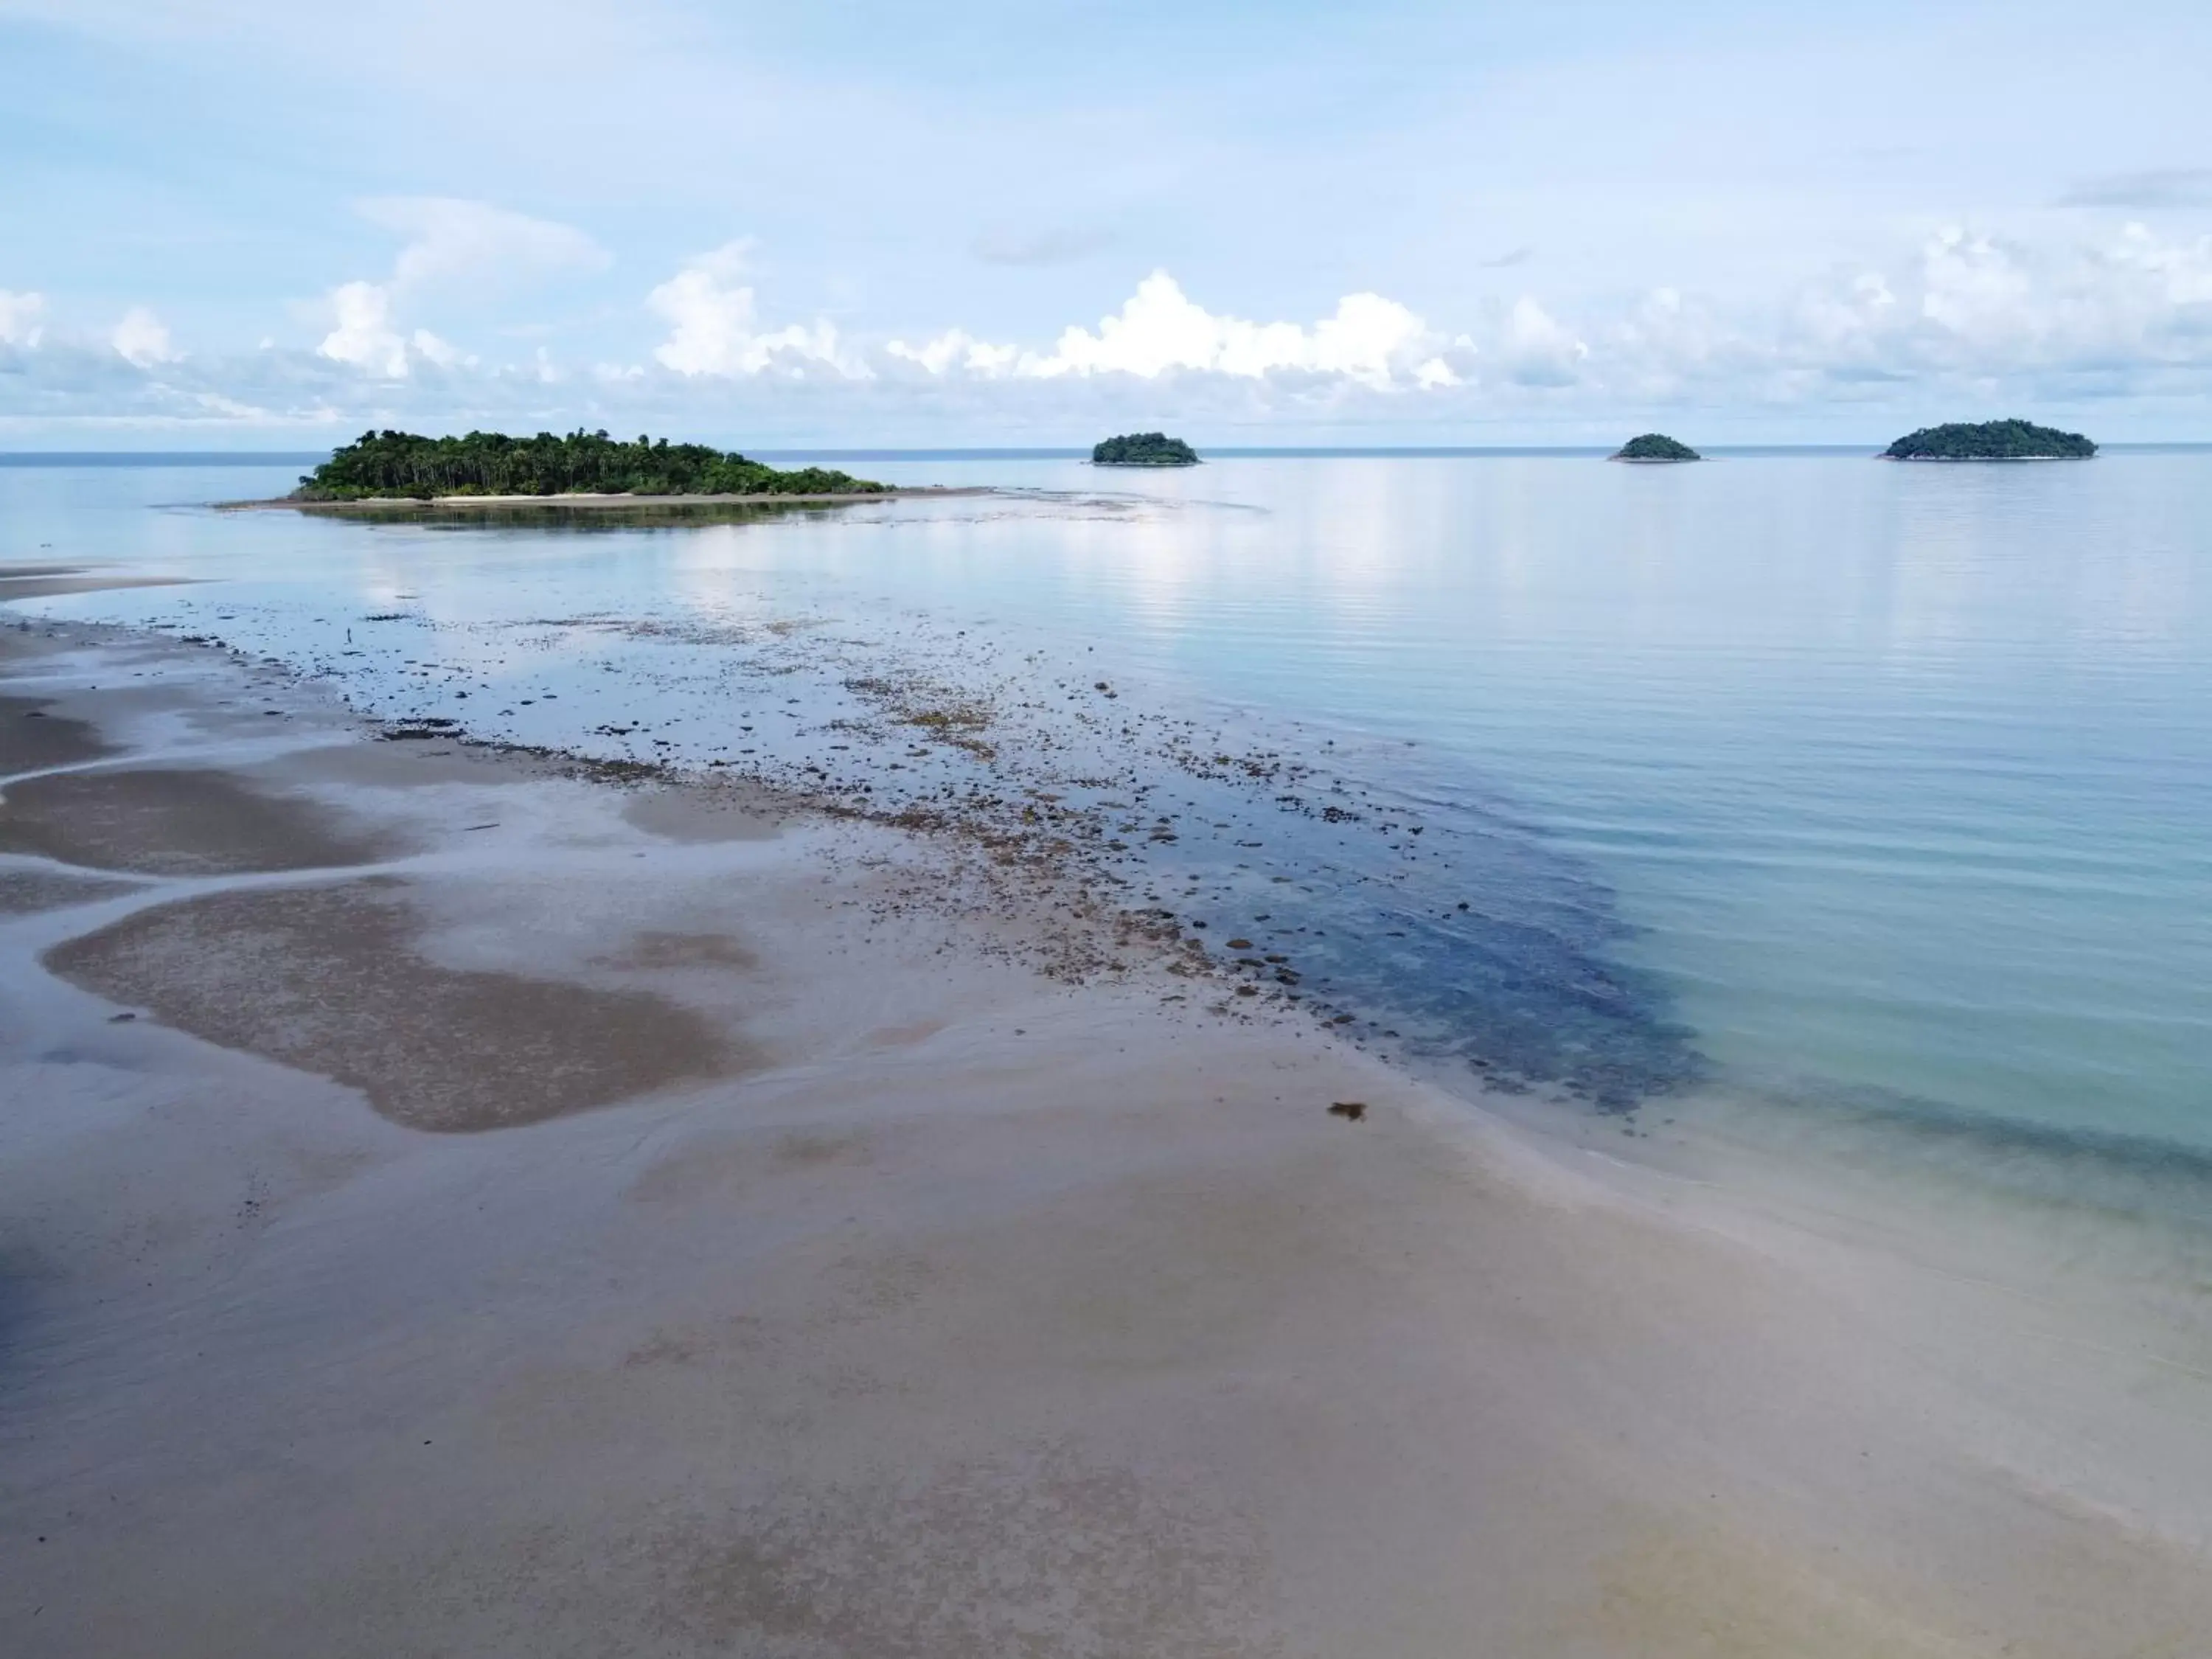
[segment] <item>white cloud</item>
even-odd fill
[[[658,362],[684,376],[750,377],[772,371],[803,378],[811,364],[848,378],[867,378],[866,362],[841,354],[836,328],[824,319],[763,332],[758,326],[755,289],[740,280],[746,272],[746,243],[734,242],[694,259],[647,295],[648,307],[672,327],[669,337],[653,352]]]
[[[358,280],[335,288],[328,296],[336,324],[317,348],[319,356],[336,362],[350,364],[387,379],[404,378],[409,371],[406,342],[392,324],[392,296],[386,286]]]
[[[0,289],[0,345],[36,348],[44,331],[40,322],[46,305],[43,295],[35,292],[16,292]]]
[[[939,377],[956,368],[980,378],[1015,377],[1040,380],[1122,374],[1148,380],[1178,371],[1259,380],[1282,372],[1346,379],[1382,390],[1400,384],[1401,372],[1418,385],[1443,384],[1435,371],[1415,366],[1424,344],[1433,345],[1421,319],[1402,305],[1370,292],[1345,296],[1333,314],[1308,327],[1288,322],[1261,324],[1210,313],[1188,297],[1170,273],[1158,270],[1143,280],[1119,313],[1102,319],[1096,333],[1077,325],[1066,329],[1048,354],[993,343],[956,328],[918,347],[894,340],[886,349]],[[1429,360],[1449,375],[1452,370],[1431,355]]]
[[[1556,320],[1534,299],[1524,295],[1515,302],[1507,314],[1497,350],[1510,378],[1518,384],[1534,386],[1566,386],[1575,381],[1590,352],[1588,344]]]
[[[1210,313],[1188,298],[1167,271],[1157,270],[1145,279],[1118,313],[1103,319],[1096,333],[1075,325],[1065,330],[1050,356],[1024,355],[1017,372],[1036,378],[1119,372],[1152,379],[1176,368],[1257,379],[1284,369],[1343,376],[1379,387],[1390,385],[1396,364],[1422,343],[1425,331],[1420,319],[1403,306],[1369,292],[1342,298],[1334,314],[1308,328],[1287,322],[1260,324]]]
[[[2144,380],[2179,369],[2212,370],[2212,238],[2164,242],[2142,225],[2131,224],[2105,246],[2035,246],[1949,226],[1938,231],[1893,272],[1863,271],[1845,285],[1817,286],[1799,298],[1765,349],[1775,360],[1805,373],[1908,379],[1949,375],[1992,380],[2028,376]]]
[[[917,348],[893,339],[885,349],[891,356],[917,364],[933,375],[942,375],[955,366],[977,377],[990,378],[1012,371],[1020,356],[1018,349],[1012,345],[995,345],[956,327]]]
[[[410,336],[409,344],[415,355],[434,367],[445,368],[474,365],[477,360],[426,329],[417,328]]]
[[[136,306],[126,312],[111,333],[111,343],[118,355],[143,370],[178,360],[167,327],[149,308]]]
[[[1948,228],[1933,237],[1923,251],[1922,311],[1926,317],[1967,342],[1998,343],[2037,333],[2048,319],[2038,313],[2048,310],[2029,273],[2012,253],[1985,236],[1974,236],[1958,228]]]
[[[475,362],[424,328],[404,334],[394,315],[400,304],[427,291],[466,284],[474,297],[565,270],[604,269],[611,258],[592,238],[574,227],[534,218],[488,204],[447,198],[384,198],[359,204],[363,217],[407,239],[386,281],[357,280],[341,284],[325,297],[334,326],[318,348],[319,355],[389,380],[406,377],[413,357],[442,368]]]
[[[382,198],[362,201],[357,209],[369,221],[407,239],[393,270],[392,286],[405,290],[458,278],[505,283],[570,270],[599,270],[611,264],[611,256],[586,233],[566,224],[538,219],[482,202],[446,198]]]

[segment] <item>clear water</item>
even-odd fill
[[[1358,1012],[1359,1029],[1620,1105],[1702,1080],[1783,1103],[1843,1099],[2137,1149],[2212,1149],[2212,451],[2113,451],[2085,465],[1907,468],[1832,453],[1742,454],[1690,469],[1623,469],[1583,456],[1229,457],[1188,473],[1109,475],[1054,458],[878,459],[854,469],[900,481],[997,483],[1056,495],[865,508],[744,526],[580,532],[215,516],[194,503],[278,492],[297,467],[0,467],[0,561],[106,561],[220,582],[36,600],[25,609],[195,630],[339,675],[362,704],[386,714],[439,713],[499,735],[622,752],[812,764],[842,681],[884,655],[1082,710],[1094,676],[1115,686],[1115,718],[1196,721],[1191,743],[1309,766],[1295,789],[1166,772],[1146,783],[1184,826],[1175,843],[1138,842],[1131,885],[1221,928],[1293,930],[1308,991]],[[814,656],[743,629],[781,617],[813,623]],[[918,762],[881,788],[953,788],[957,779]],[[1100,787],[1126,801],[1143,756]],[[1334,799],[1359,814],[1334,823],[1309,810]]]

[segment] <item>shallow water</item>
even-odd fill
[[[922,742],[853,686],[889,663],[930,696],[995,699],[994,740],[1029,783],[1112,817],[1129,896],[1290,959],[1301,985],[1371,1041],[1621,1108],[1702,1079],[1792,1109],[1828,1103],[2084,1145],[2212,1147],[2212,453],[2115,451],[2079,466],[1917,468],[1836,453],[1750,453],[1681,470],[1610,467],[1586,456],[1233,457],[1174,474],[1107,473],[1049,458],[875,459],[853,469],[902,482],[998,483],[1035,493],[675,529],[376,525],[209,513],[194,503],[276,492],[297,469],[0,467],[0,560],[106,560],[217,580],[221,585],[56,597],[25,609],[155,624],[333,673],[365,708],[599,752],[838,778],[882,801],[975,787],[971,757]]]

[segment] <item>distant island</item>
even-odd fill
[[[1647,463],[1672,463],[1698,461],[1703,459],[1698,452],[1665,434],[1648,433],[1632,439],[1609,459],[1620,461]]]
[[[1186,441],[1156,432],[1118,435],[1095,445],[1091,459],[1094,465],[1135,466],[1176,466],[1198,465],[1200,459]]]
[[[834,495],[887,493],[890,487],[823,467],[779,470],[732,452],[641,436],[635,443],[611,440],[605,431],[520,438],[477,431],[462,437],[431,438],[389,430],[365,434],[301,479],[289,501],[306,503],[473,496],[550,497],[568,495],[671,496]]]
[[[2081,435],[2035,425],[2023,420],[2010,419],[1979,423],[1949,423],[1920,429],[1894,441],[1884,453],[1884,459],[1916,461],[2004,461],[2087,459],[2096,455],[2097,445]]]

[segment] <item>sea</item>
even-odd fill
[[[1188,471],[1107,470],[1055,452],[813,452],[768,458],[981,492],[747,515],[422,514],[372,523],[214,506],[282,494],[320,456],[0,457],[0,563],[109,566],[179,583],[20,600],[13,612],[144,626],[328,680],[376,720],[839,791],[875,810],[987,801],[1065,820],[1129,908],[1152,909],[1304,1011],[1468,1096],[1634,1134],[1718,1099],[1829,1146],[1843,1127],[2043,1184],[2212,1213],[2212,448],[2146,447],[2039,466],[1888,465],[1866,449],[1721,451],[1700,465],[1636,468],[1580,452],[1224,452]]]

